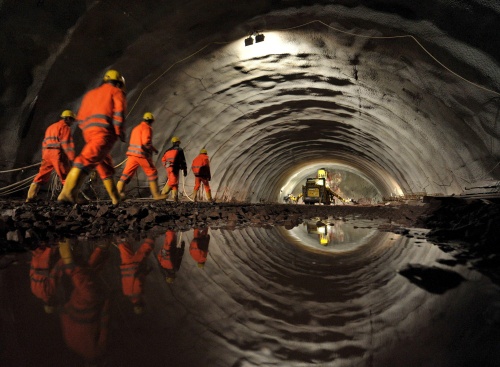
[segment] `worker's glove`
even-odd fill
[[[185,178],[187,175],[187,170],[183,170],[183,174]]]
[[[126,142],[125,133],[124,131],[120,132],[119,137],[119,138],[122,142]]]
[[[211,177],[208,177],[207,180],[210,181],[211,181]]]

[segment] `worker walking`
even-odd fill
[[[164,244],[162,248],[157,255],[158,260],[160,265],[164,271],[165,275],[165,281],[170,284],[173,283],[176,277],[176,273],[179,271],[183,256],[185,248],[185,242],[181,241],[180,247],[177,247],[177,233],[171,230],[167,230],[165,235]]]
[[[204,268],[208,255],[208,249],[210,240],[210,236],[208,233],[208,228],[204,228],[200,229],[195,228],[193,232],[193,239],[190,244],[189,251],[192,258],[196,261],[199,268]]]
[[[70,171],[71,165],[75,158],[75,149],[73,139],[71,133],[71,127],[75,120],[75,114],[70,110],[65,110],[61,113],[60,120],[52,124],[46,129],[44,139],[42,143],[42,162],[38,173],[35,177],[28,191],[26,202],[32,201],[36,196],[41,186],[49,181],[51,172],[55,170],[62,184],[64,185],[69,171]]]
[[[211,175],[209,159],[207,150],[204,148],[200,150],[200,154],[193,160],[191,168],[195,176],[195,184],[193,194],[193,199],[196,203],[197,199],[197,195],[201,184],[203,184],[206,194],[207,200],[212,202],[211,189],[209,183],[211,179]]]
[[[81,186],[86,177],[92,170],[96,169],[111,199],[113,205],[117,205],[120,201],[120,197],[116,188],[113,176],[115,171],[110,152],[118,138],[125,143],[124,124],[126,109],[126,100],[124,91],[125,81],[122,75],[117,70],[108,70],[104,75],[102,85],[86,93],[82,101],[77,117],[79,126],[82,131],[85,144],[80,154],[75,158],[73,166],[68,174],[62,191],[57,201],[75,203]]]
[[[123,294],[129,299],[133,306],[134,312],[136,314],[142,314],[144,311],[144,302],[143,298],[145,277],[148,273],[146,262],[149,254],[153,251],[154,245],[154,240],[151,238],[146,238],[138,250],[134,252],[131,246],[128,242],[123,242],[118,245],[118,248],[120,252],[121,262],[120,269],[121,273],[122,287]]]
[[[167,173],[167,183],[164,187],[161,192],[162,195],[167,195],[171,190],[174,202],[178,202],[178,193],[179,175],[179,171],[182,170],[185,178],[187,174],[187,166],[185,157],[183,149],[180,146],[181,142],[179,138],[174,136],[171,140],[172,145],[165,153],[162,158],[163,165],[166,169]]]
[[[128,149],[126,154],[128,158],[120,178],[117,184],[117,190],[123,200],[125,196],[123,191],[125,186],[131,179],[140,166],[148,178],[150,189],[154,200],[159,200],[166,199],[166,195],[160,195],[157,181],[158,177],[158,172],[152,160],[152,153],[159,153],[152,143],[152,125],[155,120],[154,115],[150,112],[146,112],[143,116],[143,121],[132,130]]]

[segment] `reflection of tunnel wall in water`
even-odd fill
[[[21,12],[5,7],[1,9],[13,22],[2,22],[3,29],[29,22],[32,33],[44,33],[38,43],[37,59],[23,61],[24,68],[15,68],[17,60],[3,60],[17,73],[6,73],[2,101],[5,113],[1,114],[2,138],[12,143],[1,152],[5,166],[23,166],[38,161],[43,129],[60,113],[61,106],[76,109],[84,92],[98,83],[106,68],[111,66],[121,70],[126,76],[129,102],[128,133],[147,109],[156,115],[154,144],[162,151],[166,149],[173,134],[181,137],[189,162],[204,145],[212,159],[214,193],[239,200],[280,200],[280,189],[298,172],[315,164],[339,163],[363,173],[382,195],[417,192],[456,194],[478,181],[499,178],[498,109],[499,72],[496,29],[498,10],[488,2],[471,1],[473,8],[444,1],[424,6],[401,2],[403,7],[359,7],[364,1],[353,1],[350,8],[341,5],[292,7],[286,10],[272,10],[287,4],[263,1],[249,6],[220,1],[201,16],[206,4],[200,0],[177,5],[174,12],[169,2],[161,2],[152,7],[123,1],[117,13],[114,4],[95,3],[75,14],[74,27],[54,40],[39,23],[49,27],[51,22],[32,22],[42,16],[57,17],[56,8],[30,7]],[[263,29],[266,41],[245,48],[242,39],[248,35],[247,28]],[[123,160],[127,145],[118,144],[112,154],[117,164]],[[461,23],[469,23],[472,10],[481,18],[463,34]],[[13,77],[25,74],[32,84],[18,83]],[[12,38],[24,47],[13,46],[11,50],[26,49],[25,39]],[[161,179],[165,178],[160,157],[155,157]],[[437,16],[453,11],[452,23]],[[460,75],[455,75],[437,62],[431,55]],[[420,44],[410,37],[381,38],[404,35],[416,36]],[[139,185],[147,181],[141,171]],[[188,179],[186,190],[193,188]],[[96,24],[108,24],[105,30]]]

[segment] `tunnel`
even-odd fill
[[[29,6],[7,1],[2,3],[2,43],[8,52],[1,57],[4,68],[2,87],[2,134],[7,142],[2,150],[4,171],[39,163],[44,129],[66,108],[77,111],[84,92],[100,84],[105,70],[112,68],[122,71],[127,83],[127,133],[139,122],[146,110],[155,114],[154,143],[161,152],[169,148],[171,136],[179,136],[189,161],[205,146],[211,158],[213,191],[220,200],[275,202],[300,185],[304,178],[315,174],[317,167],[327,166],[359,177],[360,191],[353,196],[378,198],[417,193],[458,196],[469,189],[498,179],[498,85],[499,81],[497,36],[498,14],[495,2],[479,1],[467,5],[444,1],[415,4],[393,1],[259,1],[244,5],[221,1],[206,3],[193,1],[183,5],[166,2],[94,2],[72,1],[62,5],[45,0]],[[6,186],[36,173],[36,166],[10,175],[1,174]],[[112,157],[117,165],[125,159],[126,144],[115,144]],[[147,184],[146,176],[139,174],[130,187]],[[165,173],[158,154],[155,162],[161,175]],[[247,38],[252,40],[252,45],[244,45]],[[261,34],[263,41],[253,42]]]
[[[500,171],[500,133],[499,2],[492,0],[254,0],[119,1],[115,0],[22,1],[0,0],[0,135],[3,140],[0,152],[0,365],[121,366],[370,366],[497,366],[499,361],[500,285],[498,243]],[[141,169],[127,185],[129,200],[110,206],[99,179],[91,176],[83,193],[91,203],[60,207],[54,196],[61,187],[56,178],[42,188],[39,202],[25,203],[26,193],[40,165],[45,130],[67,109],[77,112],[86,92],[100,85],[107,70],[117,70],[124,76],[127,105],[124,124],[127,138],[146,112],[154,113],[153,142],[159,153],[152,156],[162,185],[167,181],[161,157],[177,136],[189,164],[202,148],[209,152],[213,203],[190,203],[193,175],[180,179],[181,203],[149,201],[148,178]],[[332,174],[350,205],[283,205],[286,196],[303,194],[303,184],[323,168]],[[94,335],[67,323],[78,287],[93,297],[85,312],[102,311],[111,334],[105,349]],[[38,298],[35,275],[49,274],[33,262],[42,253],[53,255],[50,277],[58,279],[55,304]],[[143,251],[139,303],[125,292],[126,256]],[[125,163],[128,143],[117,141],[111,151],[117,181]],[[71,127],[77,153],[85,143],[76,123]],[[75,277],[75,268],[87,275],[95,278]]]

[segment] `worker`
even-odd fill
[[[101,290],[103,286],[100,281],[99,274],[103,267],[104,262],[108,259],[109,251],[109,243],[104,242],[96,246],[85,265],[76,262],[73,257],[70,240],[65,239],[59,242],[59,251],[63,264],[65,274],[69,276],[73,287],[69,298],[60,315],[62,332],[65,343],[70,349],[85,359],[86,364],[95,363],[103,356],[107,346],[109,318],[109,300]]]
[[[57,281],[61,275],[62,267],[62,260],[57,260],[58,252],[58,246],[48,246],[46,242],[42,242],[38,247],[31,251],[32,253],[32,258],[30,264],[30,284],[32,293],[38,298],[42,300],[44,304],[44,311],[49,314],[54,313],[56,302],[56,293]]]
[[[171,230],[167,230],[165,235],[164,244],[157,256],[160,265],[165,273],[165,281],[170,284],[173,283],[176,277],[176,273],[179,271],[183,256],[185,247],[185,242],[181,241],[180,247],[177,247],[177,236],[176,232]]]
[[[133,129],[131,133],[129,146],[126,154],[128,158],[120,178],[117,184],[117,190],[123,200],[125,196],[123,191],[125,186],[131,179],[140,166],[148,178],[150,190],[154,200],[159,200],[166,199],[166,195],[160,195],[157,181],[158,177],[158,172],[151,158],[153,153],[159,153],[152,143],[152,125],[155,120],[154,115],[150,112],[146,112],[143,116],[143,121]]]
[[[192,162],[191,168],[195,176],[195,184],[193,194],[193,199],[195,203],[197,200],[197,195],[199,189],[202,183],[205,190],[206,196],[208,201],[212,202],[211,189],[209,183],[211,179],[211,175],[209,159],[207,150],[204,148],[201,149],[199,154]]]
[[[64,110],[60,116],[60,120],[52,124],[46,129],[44,139],[42,143],[42,162],[38,173],[35,177],[28,191],[26,202],[32,201],[36,196],[41,186],[49,181],[51,172],[55,170],[62,184],[64,185],[69,171],[70,171],[71,165],[75,158],[75,149],[73,139],[71,133],[71,127],[75,120],[75,114],[70,110]]]
[[[193,235],[193,239],[190,244],[190,248],[189,249],[191,257],[196,261],[199,268],[204,268],[208,255],[208,248],[210,239],[210,235],[208,235],[208,228],[203,228],[201,229],[194,229]]]
[[[81,186],[86,177],[93,169],[97,171],[114,206],[121,201],[113,177],[115,171],[110,152],[118,138],[125,143],[124,125],[126,109],[126,100],[124,91],[125,85],[125,79],[117,70],[108,70],[104,75],[102,84],[98,87],[87,92],[83,99],[77,115],[78,124],[82,131],[85,144],[81,152],[75,159],[72,167],[66,178],[66,182],[58,198],[59,202],[75,203]]]
[[[178,202],[178,193],[179,175],[179,171],[182,170],[185,178],[187,174],[187,166],[185,157],[183,149],[180,146],[181,142],[178,137],[175,136],[171,139],[172,145],[164,154],[162,158],[162,162],[167,172],[167,182],[161,192],[162,195],[167,195],[171,190],[174,202]]]
[[[148,255],[153,251],[154,245],[154,240],[151,238],[146,238],[137,251],[134,252],[129,242],[125,241],[121,242],[118,246],[120,252],[121,262],[120,268],[121,272],[122,288],[123,294],[128,297],[133,306],[134,313],[138,315],[144,313],[144,303],[143,299],[144,285],[145,278],[148,272],[146,268],[146,263]]]

